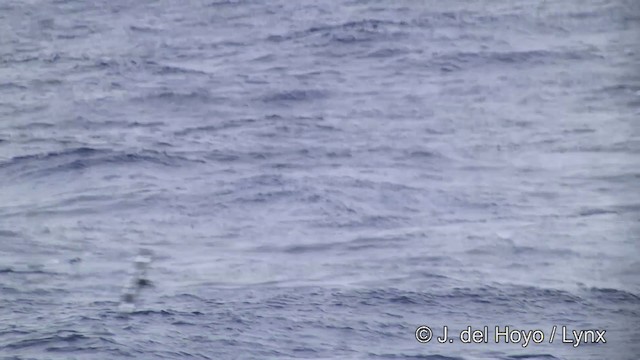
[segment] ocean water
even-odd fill
[[[640,2],[633,0],[365,1],[65,0],[1,0],[0,5],[0,359],[639,359],[640,351]],[[534,341],[495,339],[495,327],[535,332]],[[458,335],[469,326],[474,330],[488,329],[486,342],[464,343]],[[140,250],[153,254],[145,275],[137,274],[134,261]],[[434,335],[429,344],[416,341],[416,329],[429,325]],[[592,330],[589,341],[575,344],[572,330]],[[446,325],[452,342],[436,342]]]

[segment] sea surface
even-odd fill
[[[358,1],[70,0],[0,0],[0,359],[570,359],[639,359],[640,352],[640,2],[633,0]],[[495,340],[495,327],[535,332],[534,342]],[[469,328],[488,331],[486,342],[464,343],[458,335]],[[429,325],[434,334],[429,344],[416,341],[416,328]],[[591,330],[591,341],[572,344],[572,330]],[[436,342],[446,325],[452,342]]]

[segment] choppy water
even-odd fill
[[[640,268],[638,239],[640,235],[640,3],[634,0],[588,1],[147,1],[5,0],[0,5],[0,356],[12,359],[330,359],[636,359],[640,353]],[[569,345],[560,342],[537,344],[420,344],[413,335],[421,324],[458,333],[469,325],[544,331],[547,340],[553,326],[606,330],[606,344]],[[141,247],[156,254],[148,275],[155,286],[141,290],[134,313],[119,312],[120,298],[133,270],[132,260]]]

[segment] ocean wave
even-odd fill
[[[134,97],[130,100],[133,102],[160,102],[163,104],[169,103],[170,104],[177,104],[186,105],[194,103],[210,103],[223,102],[226,98],[223,96],[213,96],[210,91],[204,88],[181,90],[169,88],[163,88],[154,90],[149,93],[139,96]]]
[[[32,347],[37,347],[59,343],[65,343],[80,342],[93,339],[91,337],[75,331],[70,331],[60,330],[54,334],[45,336],[31,337],[24,339],[10,342],[1,346],[0,349],[13,350]]]
[[[392,359],[411,359],[434,360],[465,360],[465,358],[463,357],[449,356],[437,354],[409,354],[403,353],[399,354],[385,353],[370,353],[367,355],[373,358]]]
[[[265,251],[270,252],[275,251],[294,254],[314,253],[315,254],[324,252],[345,251],[362,251],[368,249],[378,249],[393,248],[410,239],[393,236],[382,236],[380,237],[359,237],[351,240],[334,242],[327,242],[308,244],[291,245],[284,247],[260,247],[258,251]]]
[[[143,25],[130,25],[128,29],[132,31],[133,32],[145,34],[157,34],[161,32],[163,30],[160,28],[151,26]]]
[[[331,25],[321,25],[309,27],[305,30],[282,35],[272,35],[267,37],[267,41],[278,42],[297,40],[308,37],[315,37],[319,39],[325,39],[331,42],[350,44],[364,42],[370,42],[378,40],[389,40],[396,39],[405,35],[400,29],[407,26],[408,23],[383,20],[369,19],[355,21],[350,21],[339,24]]]
[[[56,127],[68,129],[82,129],[95,131],[102,130],[108,130],[112,129],[116,130],[127,129],[135,129],[139,128],[144,129],[155,129],[160,128],[166,125],[166,123],[161,121],[150,121],[144,122],[136,120],[113,120],[109,119],[101,120],[92,120],[82,116],[78,116],[73,119],[59,122]]]
[[[593,287],[588,290],[590,296],[596,299],[616,303],[630,303],[640,305],[640,296],[638,295],[624,290],[612,288],[603,288]]]
[[[504,311],[516,310],[522,312],[529,308],[533,309],[544,304],[552,305],[577,304],[588,307],[590,303],[587,299],[567,291],[540,287],[507,285],[509,286],[454,287],[449,289],[445,288],[433,289],[429,291],[413,291],[396,288],[388,288],[342,291],[333,292],[331,297],[334,303],[350,303],[354,305],[363,304],[381,306],[399,303],[426,306],[433,306],[446,305],[448,309],[459,307],[463,309],[471,309],[470,304],[477,304],[500,308]]]
[[[13,157],[0,163],[0,169],[12,170],[14,176],[31,177],[47,176],[57,173],[63,173],[107,165],[123,165],[135,163],[146,163],[169,167],[177,167],[192,163],[202,163],[202,159],[191,159],[178,155],[168,153],[164,151],[148,150],[143,150],[135,152],[129,152],[87,147],[78,147],[64,150]]]
[[[246,4],[250,2],[251,1],[243,0],[221,0],[219,1],[213,1],[207,4],[208,7],[213,7],[232,6],[236,6]]]
[[[58,275],[60,274],[55,272],[49,271],[44,269],[39,266],[27,266],[26,268],[6,267],[0,267],[0,274],[8,274],[27,275],[32,274],[53,275]]]
[[[585,208],[587,209],[582,209],[578,214],[579,216],[584,217],[594,216],[601,215],[619,214],[617,211],[613,210],[606,209],[600,208]]]
[[[438,69],[449,72],[473,69],[477,69],[488,66],[514,66],[518,67],[527,66],[539,66],[556,64],[562,62],[570,62],[574,63],[578,61],[593,60],[593,58],[602,58],[602,55],[587,51],[576,50],[572,51],[528,50],[522,51],[507,51],[499,52],[495,51],[475,52],[463,52],[465,51],[447,53],[435,55],[430,59],[424,61],[423,66]],[[417,62],[416,65],[421,66]]]
[[[500,359],[507,360],[517,360],[521,359],[534,360],[547,360],[560,359],[550,354],[522,354],[520,355],[508,355],[500,358]]]
[[[34,121],[26,124],[22,124],[18,125],[12,127],[12,129],[17,130],[35,130],[50,129],[56,127],[55,123],[44,122],[40,121]]]
[[[13,82],[7,82],[3,83],[0,83],[0,91],[8,90],[9,91],[22,91],[28,89],[28,87],[22,84]]]
[[[327,98],[329,96],[329,92],[321,90],[291,90],[289,91],[284,91],[274,92],[266,95],[262,97],[262,101],[269,103],[297,102],[306,101],[311,101],[323,99]]]
[[[252,124],[256,124],[259,120],[248,118],[247,119],[231,120],[225,120],[221,119],[215,124],[187,127],[174,131],[174,136],[200,135],[208,133],[213,133],[224,130],[230,129],[241,128]]]

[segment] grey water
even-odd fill
[[[1,0],[0,5],[0,359],[639,359],[640,349],[640,2],[633,0],[364,1],[68,0]],[[495,341],[495,327],[538,334],[534,341]],[[458,336],[470,326],[472,331],[488,328],[487,342],[465,343]],[[142,280],[135,277],[139,250],[154,255]],[[423,344],[415,338],[420,326],[432,328],[433,340]],[[591,337],[578,344],[571,331],[591,331]],[[446,325],[451,341],[437,342]]]

